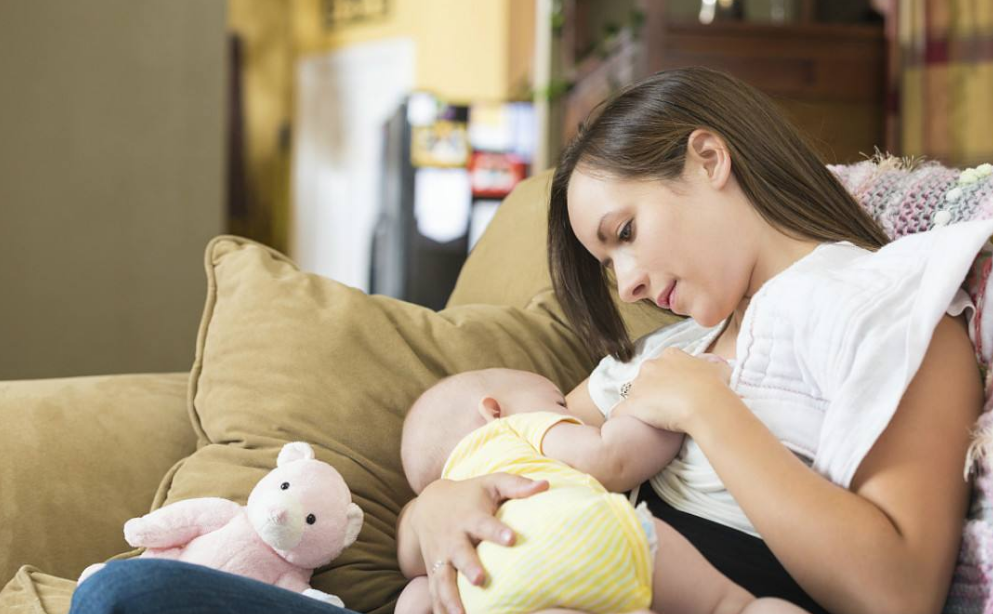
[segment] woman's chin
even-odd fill
[[[722,323],[726,318],[717,313],[711,311],[705,312],[698,312],[692,309],[688,315],[700,326],[704,328],[712,328]]]

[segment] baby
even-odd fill
[[[484,586],[475,586],[459,573],[458,586],[466,613],[508,614],[567,608],[585,612],[626,612],[650,607],[654,611],[700,612],[797,613],[803,610],[776,599],[756,599],[715,570],[682,536],[649,514],[643,504],[635,509],[624,496],[610,492],[630,489],[658,472],[679,450],[683,436],[655,429],[631,417],[616,417],[595,428],[569,414],[563,395],[552,382],[536,374],[505,369],[488,369],[448,377],[424,393],[411,408],[404,424],[401,452],[405,474],[417,494],[438,478],[460,480],[500,471],[549,482],[548,490],[524,499],[503,502],[496,516],[515,531],[518,539],[512,548],[481,541],[477,551],[488,578]],[[432,611],[427,578],[414,571],[424,569],[417,544],[399,544],[400,568],[410,580],[397,603],[397,614],[426,613]]]

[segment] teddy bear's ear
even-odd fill
[[[304,442],[293,442],[284,445],[279,454],[277,460],[277,467],[282,467],[289,463],[301,460],[311,460],[315,458],[313,448],[308,444]]]
[[[364,515],[361,509],[354,503],[349,503],[346,514],[347,523],[342,548],[346,548],[352,544],[357,538],[363,524]]]

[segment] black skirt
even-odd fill
[[[751,535],[697,516],[677,510],[659,498],[648,482],[640,486],[638,500],[645,502],[653,515],[671,526],[693,544],[710,563],[731,580],[758,597],[777,597],[795,604],[807,610],[812,614],[830,614],[827,610],[817,604],[794,580],[762,540]]]

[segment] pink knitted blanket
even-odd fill
[[[850,165],[828,166],[831,170],[892,238],[928,230],[934,226],[964,221],[993,218],[993,168],[988,164],[962,171],[936,164],[878,155],[874,159]],[[979,254],[964,285],[978,308],[970,332],[984,379],[986,400],[983,413],[977,423],[965,473],[975,475],[971,505],[963,533],[961,547],[950,592],[944,610],[944,614],[993,614],[993,410],[993,371],[989,368],[993,360],[993,295],[990,273],[993,262],[993,245],[988,243]]]

